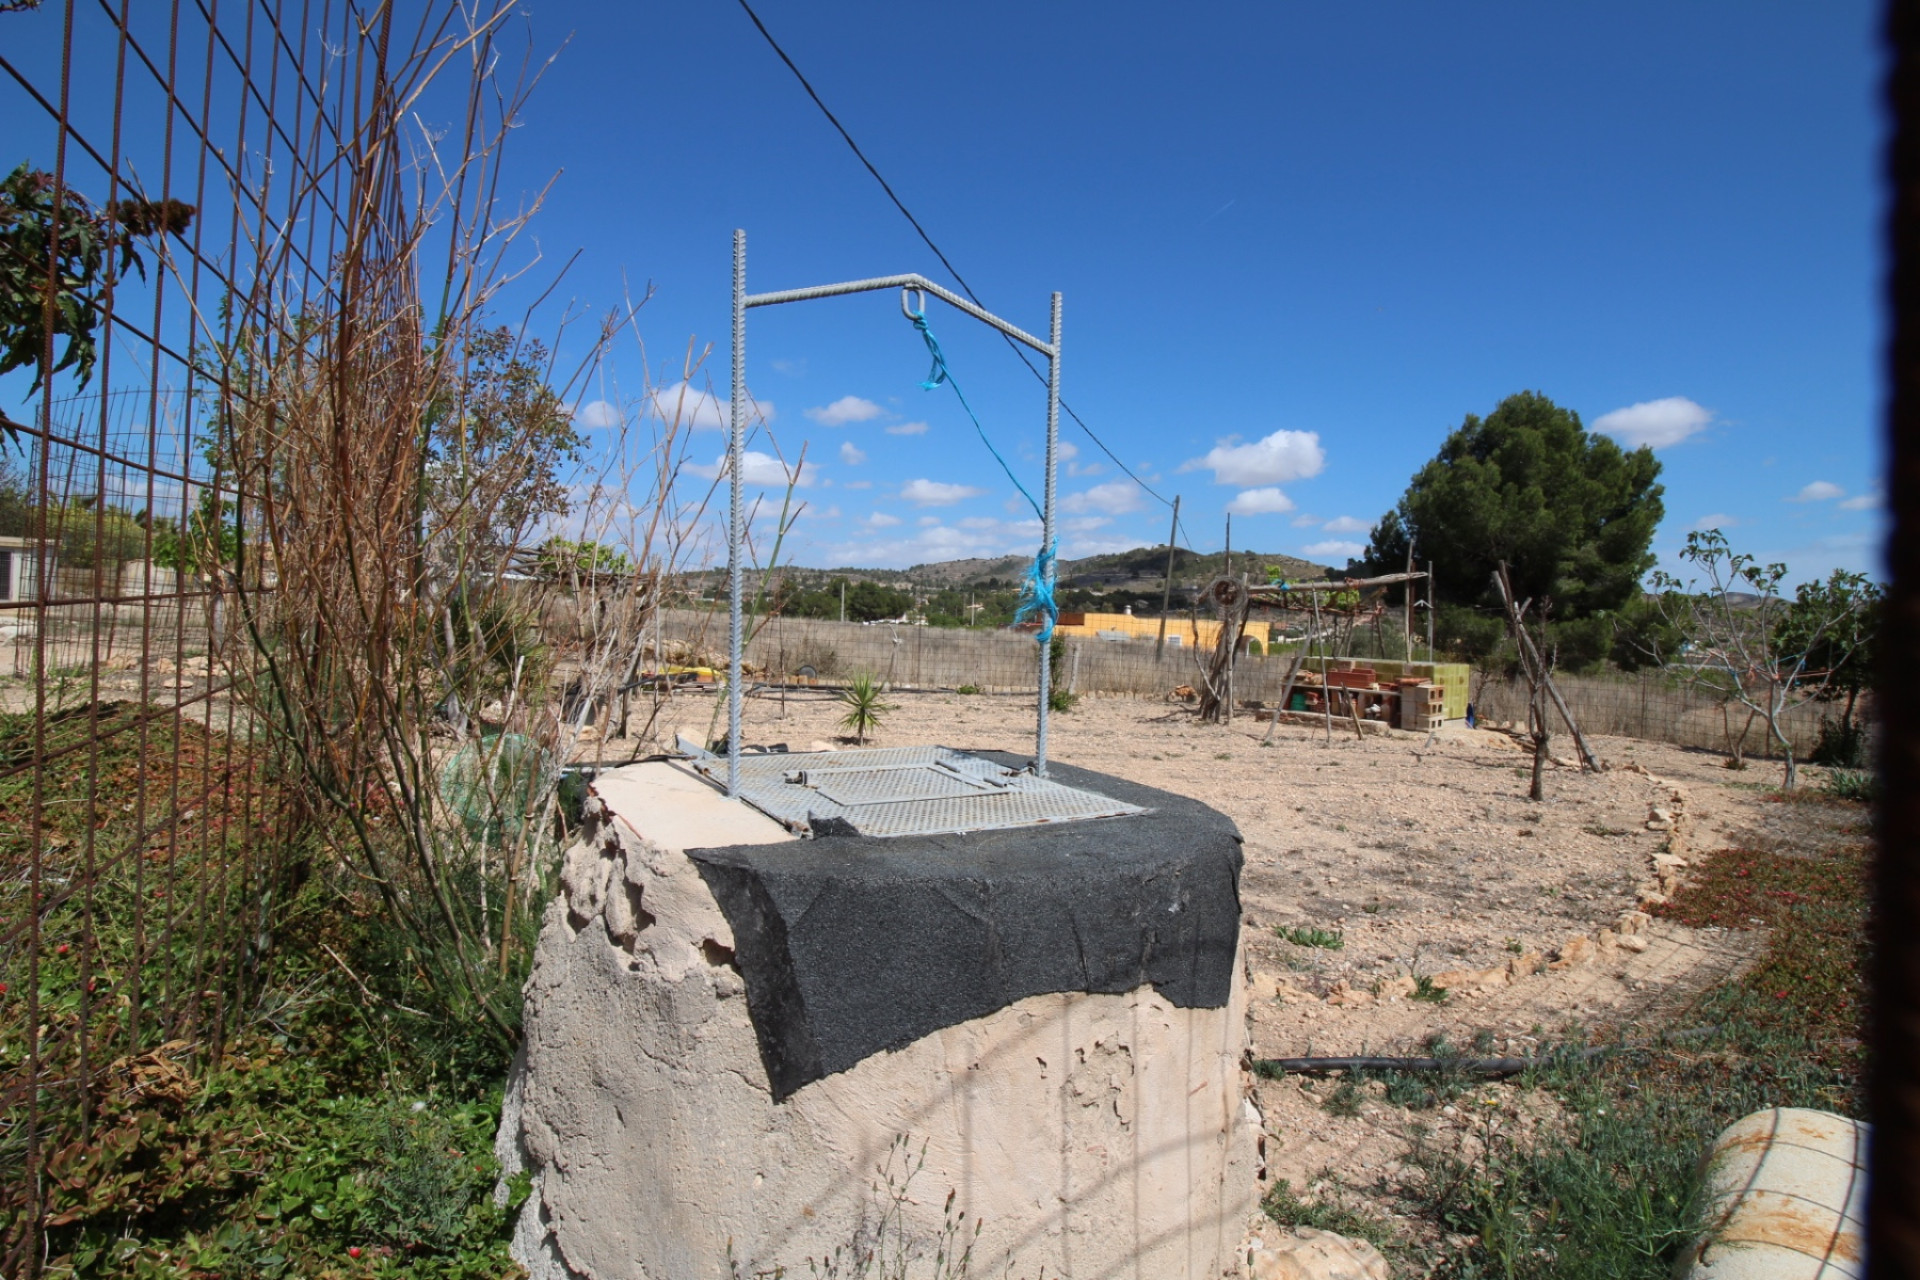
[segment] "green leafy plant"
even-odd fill
[[[864,746],[865,738],[881,726],[883,714],[895,708],[882,702],[882,689],[877,679],[871,673],[859,673],[854,676],[847,687],[840,693],[839,702],[848,709],[839,722],[841,727],[852,731],[858,743]]]
[[[145,268],[133,245],[134,238],[186,233],[194,214],[193,207],[177,201],[122,200],[98,209],[71,187],[62,187],[52,175],[23,161],[0,184],[0,375],[23,367],[35,370],[29,394],[39,389],[46,374],[73,368],[81,385],[89,381],[98,353],[95,332],[100,319],[95,296],[105,277]],[[65,344],[49,371],[42,361],[54,342]]]
[[[962,695],[977,695],[981,693],[980,686],[970,683],[961,685],[956,689],[956,693]]]
[[[1378,1219],[1349,1207],[1335,1198],[1319,1197],[1308,1199],[1295,1192],[1289,1179],[1277,1179],[1262,1200],[1262,1209],[1271,1220],[1284,1227],[1320,1230],[1369,1241],[1377,1246],[1390,1243],[1390,1233]]]
[[[1833,798],[1849,801],[1872,801],[1878,796],[1878,780],[1871,771],[1861,769],[1835,768],[1830,771],[1822,785],[1823,792]]]
[[[1409,998],[1415,1000],[1438,1004],[1446,1000],[1449,989],[1435,984],[1430,976],[1420,975],[1415,978],[1416,987]]]
[[[1328,1114],[1349,1119],[1358,1115],[1364,1098],[1359,1082],[1353,1074],[1349,1074],[1322,1100],[1322,1107]]]
[[[1297,946],[1337,950],[1345,948],[1343,932],[1326,930],[1308,926],[1276,926],[1273,931],[1280,938]]]

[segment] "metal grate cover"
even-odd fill
[[[1148,810],[1084,790],[1070,788],[949,747],[927,746],[804,753],[742,754],[739,765],[741,799],[803,836],[826,830],[878,837],[955,833],[1140,814]],[[709,756],[692,760],[693,767],[714,780],[725,779],[725,760]]]

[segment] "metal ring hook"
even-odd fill
[[[907,319],[914,320],[923,320],[925,308],[925,294],[923,290],[909,286],[903,286],[901,292],[901,308]],[[909,297],[918,298],[918,309],[913,308],[909,302]]]

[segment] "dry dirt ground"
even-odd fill
[[[1459,1049],[1521,1056],[1545,1042],[1683,1020],[1689,998],[1738,970],[1759,947],[1759,934],[1687,929],[1642,913],[1682,874],[1690,851],[1793,843],[1794,807],[1763,802],[1778,773],[1758,760],[1745,772],[1728,772],[1719,757],[1631,739],[1597,739],[1607,773],[1551,768],[1544,804],[1527,800],[1529,756],[1506,735],[1454,725],[1429,744],[1422,734],[1358,737],[1337,723],[1330,745],[1322,731],[1283,723],[1264,746],[1265,724],[1201,725],[1186,708],[1130,699],[1086,699],[1052,720],[1052,758],[1195,797],[1233,817],[1247,842],[1242,897],[1256,1055],[1421,1054],[1440,1037]],[[1433,1141],[1468,1141],[1474,1118],[1455,1106],[1414,1115],[1385,1103],[1379,1084],[1362,1091],[1358,1109],[1323,1105],[1335,1083],[1293,1077],[1259,1082],[1269,1176],[1305,1190],[1327,1179],[1354,1192],[1390,1185],[1419,1124]],[[874,745],[930,743],[1031,753],[1034,709],[1030,698],[896,693]],[[748,699],[744,739],[749,745],[839,743],[841,707],[813,691]],[[691,696],[668,709],[668,720],[699,740],[711,722],[713,697]],[[1315,929],[1340,936],[1339,949],[1283,941],[1276,928]],[[1503,1095],[1508,1115],[1540,1104]],[[626,754],[611,742],[600,747],[611,762]]]

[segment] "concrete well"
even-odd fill
[[[759,1274],[869,1247],[878,1233],[930,1258],[944,1238],[973,1246],[973,1276],[1209,1278],[1239,1273],[1237,1253],[1256,1203],[1258,1121],[1244,1072],[1249,1055],[1238,931],[1239,836],[1225,817],[1181,797],[1058,766],[1056,778],[1148,809],[1134,816],[960,835],[802,838],[671,761],[603,773],[594,784],[583,839],[567,854],[562,896],[549,907],[527,991],[525,1049],[516,1065],[500,1139],[503,1161],[531,1172],[536,1187],[519,1223],[514,1252],[537,1280],[688,1280]]]

